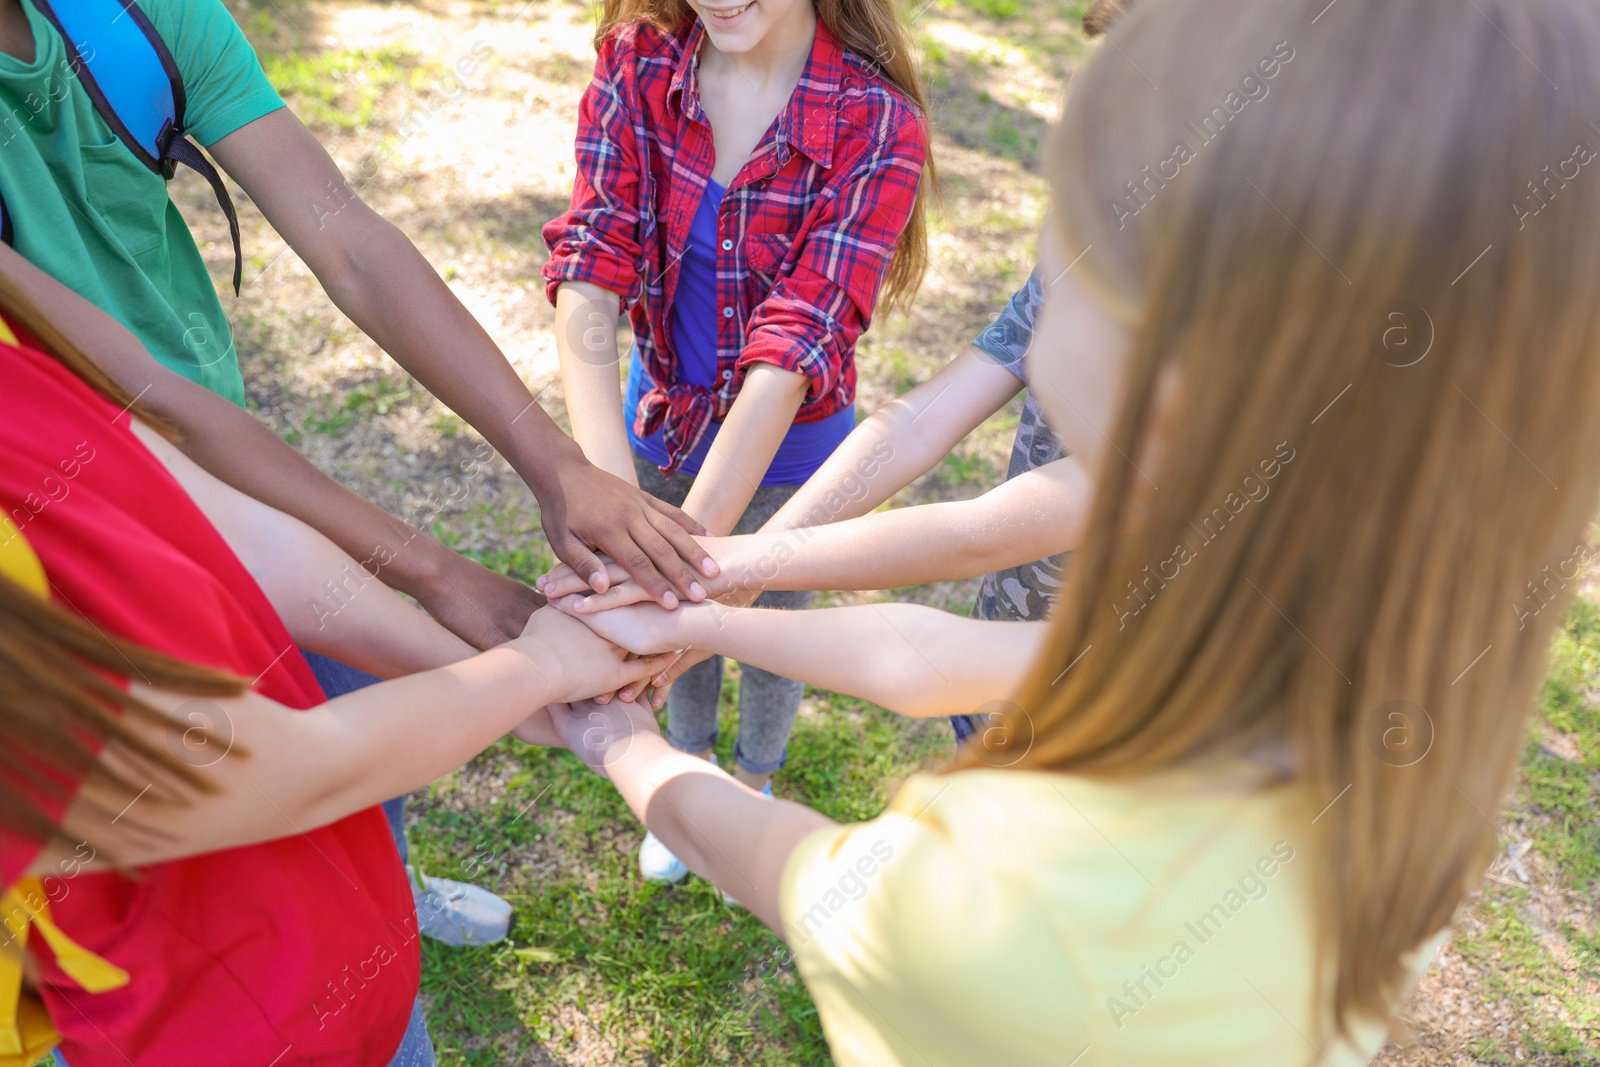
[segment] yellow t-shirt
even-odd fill
[[[781,905],[784,927],[839,1067],[935,1065],[1089,1067],[1136,1064],[1235,1067],[1346,1067],[1371,1060],[1385,1036],[1375,1025],[1358,1032],[1356,1044],[1312,1049],[1321,1012],[1313,1004],[1311,819],[1296,789],[1247,775],[1239,787],[1217,786],[1218,776],[1174,775],[1113,784],[1038,772],[978,770],[911,778],[878,820],[818,831],[800,842],[785,869]]]

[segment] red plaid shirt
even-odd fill
[[[869,62],[843,49],[820,21],[810,56],[791,98],[733,180],[718,212],[717,291],[717,386],[708,388],[680,381],[669,319],[689,230],[714,166],[714,140],[698,91],[698,55],[705,31],[696,19],[674,34],[641,22],[617,28],[601,44],[593,79],[581,103],[576,148],[577,169],[570,209],[542,229],[552,255],[543,270],[550,301],[563,281],[586,281],[619,294],[631,315],[635,344],[656,387],[641,400],[636,431],[646,437],[663,428],[672,472],[694,448],[714,421],[726,417],[751,365],[765,362],[807,376],[810,388],[795,421],[816,422],[855,402],[854,344],[868,326],[899,237],[908,223],[927,153],[928,135],[921,114]]]

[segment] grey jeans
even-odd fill
[[[787,760],[786,742],[798,712],[803,684],[744,664],[739,698],[740,724],[735,754],[739,766],[750,774],[772,774]],[[719,737],[718,715],[723,673],[723,657],[714,656],[686,671],[673,686],[668,699],[667,741],[676,749],[698,753],[711,747]],[[641,489],[674,506],[682,506],[694,479],[681,473],[666,475],[651,461],[635,456],[634,462]],[[797,491],[798,486],[760,486],[732,532],[738,535],[756,532]],[[814,593],[808,591],[766,591],[755,602],[758,607],[800,610],[809,604]]]

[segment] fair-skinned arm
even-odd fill
[[[636,487],[637,478],[626,430],[620,385],[618,349],[616,331],[620,296],[590,282],[568,281],[558,286],[555,314],[555,332],[562,384],[573,436],[591,463]]]
[[[763,527],[763,533],[805,527],[866,515],[941,462],[959,442],[1000,409],[1023,387],[1019,379],[975,346],[970,346],[926,381],[878,408],[862,422],[794,496]]]
[[[301,521],[243,494],[205,472],[155,431],[135,420],[132,431],[169,472],[210,521],[263,590],[297,646],[317,652],[386,679],[447,665],[471,656],[476,650],[365,572],[360,563]]]
[[[61,825],[67,838],[88,840],[123,866],[139,866],[277,838],[316,828],[422,786],[459,766],[512,729],[551,744],[555,740],[545,704],[579,699],[621,684],[636,673],[638,662],[553,609],[536,611],[522,637],[455,664],[370,686],[301,712],[254,692],[210,700],[214,721],[226,723],[232,746],[215,764],[198,770],[215,792],[184,794],[185,803],[167,803],[113,786],[104,775],[91,775]],[[193,725],[181,712],[192,696],[134,684],[134,694],[172,716],[169,724],[127,720],[159,748]],[[101,755],[101,765],[139,782],[138,772],[114,746]],[[46,873],[61,857],[62,845],[44,849],[28,871]],[[129,818],[111,818],[126,809]]]
[[[794,611],[729,607],[714,603],[690,605],[670,612],[645,604],[577,617],[606,639],[636,652],[663,653],[686,648],[716,653],[807,684],[864,699],[909,717],[967,714],[993,700],[1008,697],[1045,646],[1049,623],[973,620],[921,605],[895,603]],[[575,597],[553,602],[561,610],[571,612]]]
[[[451,631],[477,647],[489,647],[515,636],[543,599],[522,584],[470,561],[335,482],[241,408],[159,364],[127,328],[5,246],[0,244],[0,271],[31,299],[75,346],[87,354],[147,410],[168,420],[181,431],[180,449],[200,466],[238,490],[311,525],[354,558],[365,560],[379,553],[391,559],[379,574],[384,583],[411,595]]]
[[[1077,459],[1067,457],[1023,473],[973,500],[934,503],[873,513],[825,525],[700,540],[720,566],[720,576],[704,583],[713,598],[768,589],[866,589],[895,588],[976,577],[1076,548],[1092,497],[1092,485]],[[648,599],[640,588],[622,578],[607,593],[581,596],[576,611],[591,613]],[[590,587],[569,570],[556,570],[540,586],[552,599],[585,592]]]
[[[767,364],[758,364],[750,368],[697,477],[685,500],[684,510],[703,524],[710,534],[727,534],[733,529],[756,492],[805,397],[808,385],[806,376]]]
[[[545,413],[494,343],[406,236],[357,197],[320,143],[286,107],[273,112],[206,146],[316,276],[337,307],[435,396],[475,427],[508,461],[539,498],[544,529],[555,554],[605,587],[607,579],[594,551],[599,550],[622,563],[659,603],[672,604],[702,575],[694,568],[712,565],[689,534],[699,529],[683,515],[587,462],[582,451]]]
[[[555,728],[582,761],[612,780],[632,811],[694,872],[737,898],[743,906],[775,932],[782,934],[779,905],[782,874],[794,849],[808,834],[835,824],[817,811],[790,801],[762,796],[703,759],[672,749],[661,736],[653,715],[639,705],[614,703],[603,707],[591,703],[550,708]]]

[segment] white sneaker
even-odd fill
[[[654,833],[647,832],[639,851],[639,866],[642,876],[648,881],[660,884],[671,884],[681,881],[688,873],[688,868]]]
[[[723,891],[723,902],[725,906],[742,909],[743,905],[738,902],[733,896],[726,891]],[[762,795],[771,798],[773,794],[770,777],[762,791]]]
[[[462,882],[429,876],[408,865],[407,874],[412,886],[420,933],[452,946],[485,945],[504,939],[509,930],[512,907],[508,901],[483,888]]]

